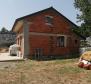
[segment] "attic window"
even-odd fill
[[[51,16],[45,16],[45,21],[47,25],[52,25],[53,23],[53,17]]]

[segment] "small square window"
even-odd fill
[[[60,47],[65,47],[65,37],[63,36],[59,36],[57,39],[57,46]]]
[[[54,24],[53,23],[53,17],[51,16],[45,16],[45,22],[50,25]]]

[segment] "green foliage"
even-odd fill
[[[89,0],[75,0],[75,1],[74,5],[76,9],[80,11],[79,15],[78,13],[77,15],[77,19],[81,22],[82,21],[83,22],[80,29],[82,30],[80,31],[85,37],[86,35],[86,37],[91,35],[91,4]]]
[[[5,27],[3,27],[0,32],[2,33],[9,32]]]

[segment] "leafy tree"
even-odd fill
[[[3,27],[0,32],[2,33],[9,32],[5,27]]]
[[[80,12],[81,13],[77,14],[77,18],[79,21],[77,22],[81,22],[82,20],[82,23],[80,29],[80,33],[87,37],[88,36],[90,36],[91,34],[91,1],[89,0],[75,0],[75,1],[74,5],[76,9],[80,11]]]

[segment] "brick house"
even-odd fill
[[[60,13],[55,9],[52,7],[45,9],[41,11],[28,15],[17,19],[16,20],[13,26],[12,31],[17,33],[17,45],[18,43],[21,47],[21,54],[24,58],[28,57],[26,58],[43,58],[50,57],[48,58],[53,57],[58,58],[67,56],[74,53],[78,53],[79,51],[80,40],[82,37],[82,36],[74,32],[73,33],[73,28],[77,28],[77,26],[72,22]]]

